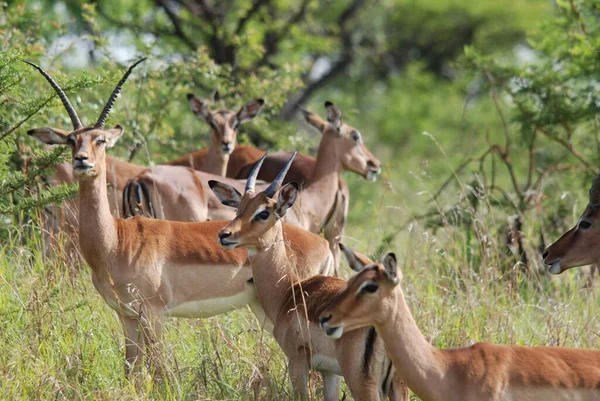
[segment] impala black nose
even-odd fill
[[[232,235],[230,231],[221,231],[219,234],[219,239],[225,239]]]
[[[231,143],[222,142],[222,147],[223,151],[228,152],[231,150]]]
[[[547,250],[543,253],[542,258],[545,260],[546,259],[549,253]]]
[[[88,160],[88,155],[82,154],[78,154],[74,156],[74,159],[80,161]]]
[[[325,316],[321,317],[320,322],[321,325],[325,324],[327,322],[331,319],[332,315],[327,315],[329,316]]]

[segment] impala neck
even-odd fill
[[[441,358],[441,352],[429,343],[418,328],[408,307],[399,285],[393,292],[393,297],[387,300],[384,307],[389,309],[390,313],[384,321],[375,324],[376,329],[383,339],[388,353],[391,357],[395,367],[410,389],[419,397],[425,401],[447,399],[449,394],[445,392],[451,390],[446,375],[446,364]]]
[[[209,173],[224,177],[226,176],[227,168],[230,156],[229,154],[225,154],[221,152],[219,147],[222,146],[216,138],[216,135],[212,134],[211,137],[211,142],[204,162],[203,171]]]
[[[324,220],[336,197],[341,172],[343,168],[340,155],[335,143],[335,138],[330,133],[325,133],[321,140],[316,159],[315,168],[312,176],[306,180],[301,192],[300,193],[300,199],[304,196],[311,197],[315,197],[319,200],[319,204],[324,206],[321,208],[311,210],[312,213],[319,213]],[[298,204],[302,205],[301,200]]]
[[[281,221],[278,221],[265,235],[261,236],[262,241],[262,245],[258,246],[253,250],[249,250],[248,254],[258,298],[266,314],[272,322],[276,321],[280,306],[280,302],[285,299],[286,291],[295,283],[299,281],[296,272],[295,258],[288,258],[288,251]]]
[[[115,220],[110,211],[107,192],[106,166],[103,160],[99,169],[99,174],[95,177],[79,177],[79,237],[82,250],[84,256],[89,265],[93,268],[96,263],[105,259],[110,252],[116,248],[118,243],[118,237]]]

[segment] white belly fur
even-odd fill
[[[245,290],[229,297],[216,298],[183,303],[167,310],[168,314],[174,317],[195,318],[205,318],[217,315],[244,307],[252,301],[256,299],[256,293],[253,285],[247,285]]]
[[[324,372],[328,372],[336,374],[341,375],[341,370],[338,363],[337,359],[322,355],[318,354],[311,357],[311,362],[313,369]]]

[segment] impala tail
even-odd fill
[[[124,218],[127,218],[136,216],[140,216],[152,218],[157,218],[150,194],[147,185],[136,177],[130,179],[126,185],[123,192],[123,214]]]

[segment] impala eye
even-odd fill
[[[67,139],[67,143],[72,146],[75,146],[76,142],[74,138],[70,136]]]
[[[270,215],[269,211],[266,211],[266,210],[257,214],[255,217],[256,220],[266,220],[268,219]]]
[[[361,138],[359,133],[356,131],[352,131],[352,138],[355,142],[359,142]]]
[[[100,138],[96,140],[96,145],[100,146],[101,145],[106,143],[105,139],[101,138]]]
[[[579,228],[584,230],[588,229],[593,225],[590,222],[583,220],[579,222],[578,227]]]
[[[362,293],[375,293],[378,289],[379,288],[378,284],[373,281],[368,281],[364,283],[360,286],[359,292]]]

